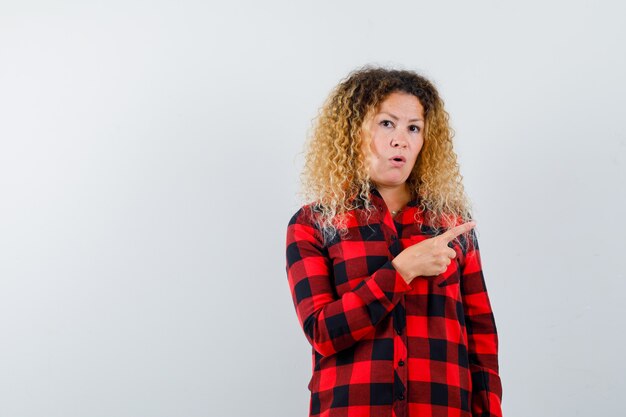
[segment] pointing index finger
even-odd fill
[[[470,221],[463,224],[456,226],[453,228],[440,235],[441,239],[448,243],[454,239],[458,236],[470,230],[476,226],[476,221]]]

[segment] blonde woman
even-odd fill
[[[312,349],[309,416],[350,417],[501,416],[502,389],[498,368],[498,340],[496,326],[482,271],[480,254],[468,199],[465,194],[452,140],[453,136],[443,102],[431,81],[411,71],[366,67],[352,73],[335,88],[320,111],[308,145],[303,176],[304,193],[308,202],[292,216],[287,229],[287,276],[298,320]]]

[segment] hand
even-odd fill
[[[456,256],[456,251],[447,245],[458,236],[471,230],[477,224],[473,221],[471,221],[455,227],[440,235],[428,239],[406,248],[392,261],[392,264],[408,284],[417,276],[434,276],[445,272],[452,259]]]

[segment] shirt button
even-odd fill
[[[400,394],[398,397],[399,400],[404,400],[404,398],[405,398],[403,394]]]
[[[405,362],[403,360],[399,360],[398,365],[400,366],[404,366]]]
[[[401,335],[402,334],[402,330],[401,329],[397,329],[396,331],[398,335]]]
[[[395,235],[393,235],[392,234],[391,239],[395,241],[396,240],[399,238]]]

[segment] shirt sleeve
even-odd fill
[[[359,283],[354,290],[345,292],[339,298],[334,287],[332,261],[322,243],[320,230],[311,221],[307,208],[302,208],[292,218],[288,225],[286,243],[286,268],[289,285],[299,322],[309,342],[316,351],[323,356],[329,356],[350,347],[375,330],[375,326],[389,313],[400,300],[403,293],[410,290],[410,286],[395,269],[389,260],[382,267]]]
[[[502,417],[501,407],[502,391],[498,362],[498,338],[496,325],[483,274],[479,248],[474,229],[472,229],[462,270],[461,283],[461,288],[466,327],[468,336],[468,349],[469,363],[472,379],[471,407],[473,417]]]

